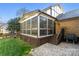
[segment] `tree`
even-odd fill
[[[13,34],[16,32],[20,31],[20,25],[18,21],[21,19],[18,17],[16,18],[10,19],[8,22],[8,28],[7,29]]]
[[[1,16],[0,19],[0,28],[2,28],[3,24]]]
[[[16,15],[20,17],[24,15],[24,14],[29,12],[29,10],[25,8],[20,8],[16,13]]]

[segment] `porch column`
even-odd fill
[[[38,39],[40,35],[40,17],[38,15]]]

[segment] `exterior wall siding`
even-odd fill
[[[53,17],[57,17],[59,14],[63,13],[62,7],[61,9],[59,5],[56,5],[49,8],[50,9],[45,10],[46,13],[53,16]]]
[[[70,18],[72,19],[62,20],[64,21],[59,21],[60,25],[60,29],[63,28],[65,29],[65,34],[70,33],[76,34],[79,38],[79,18]],[[59,29],[58,28],[58,30],[59,30]]]
[[[61,29],[60,22],[56,21],[55,22],[55,30],[57,35],[59,33]]]

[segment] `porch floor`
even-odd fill
[[[59,45],[55,45],[48,43],[44,44],[39,47],[33,49],[32,54],[34,56],[79,56],[79,44],[74,44],[65,42],[61,42]]]

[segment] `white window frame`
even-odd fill
[[[31,25],[29,30],[30,30],[30,34],[24,34],[24,33],[21,33],[22,35],[25,35],[25,36],[31,36],[31,37],[35,37],[35,38],[42,38],[42,37],[52,36],[53,35],[53,33],[49,35],[48,35],[48,19],[52,20],[53,22],[54,20],[51,19],[45,16],[42,15],[39,15],[39,16],[34,16],[37,17],[38,19],[37,19],[38,21],[37,21],[38,23],[37,23],[38,24],[37,31],[38,33],[37,36],[34,35],[32,35],[32,29],[31,29],[32,26]],[[40,28],[40,16],[45,17],[47,19],[47,28]],[[40,36],[40,29],[47,29],[47,34],[46,35]],[[27,22],[27,20],[21,23]],[[32,20],[32,18],[31,19],[28,19],[28,20]],[[25,29],[21,29],[21,30],[25,30]],[[26,29],[26,30],[28,30]],[[34,17],[33,17],[34,18]],[[30,22],[31,22],[31,21]],[[35,29],[35,28],[34,28]]]
[[[32,28],[32,26],[30,25],[30,29],[20,29],[23,30],[30,30],[30,34],[20,33],[23,35],[29,36],[37,38],[38,37],[38,33],[37,36],[33,35],[32,34],[32,30],[37,28]],[[30,24],[32,22],[31,19],[32,21],[32,18],[37,17],[38,18],[38,16],[35,16],[33,17],[29,19],[28,19],[25,21],[21,23],[23,23],[28,21],[29,20],[30,20]],[[38,30],[38,28],[36,29]],[[38,20],[39,19],[37,19],[37,20]],[[39,31],[37,31],[37,32],[38,32]]]
[[[38,15],[38,39],[40,36],[40,17]]]
[[[53,34],[53,33],[49,35],[48,32],[48,19],[50,19],[51,21],[51,19],[45,16],[41,15],[39,16],[38,17],[38,38],[47,37],[48,36],[52,36]],[[47,28],[40,28],[40,16],[47,18]],[[40,29],[47,29],[47,35],[40,36]],[[53,19],[52,21],[54,21]]]

